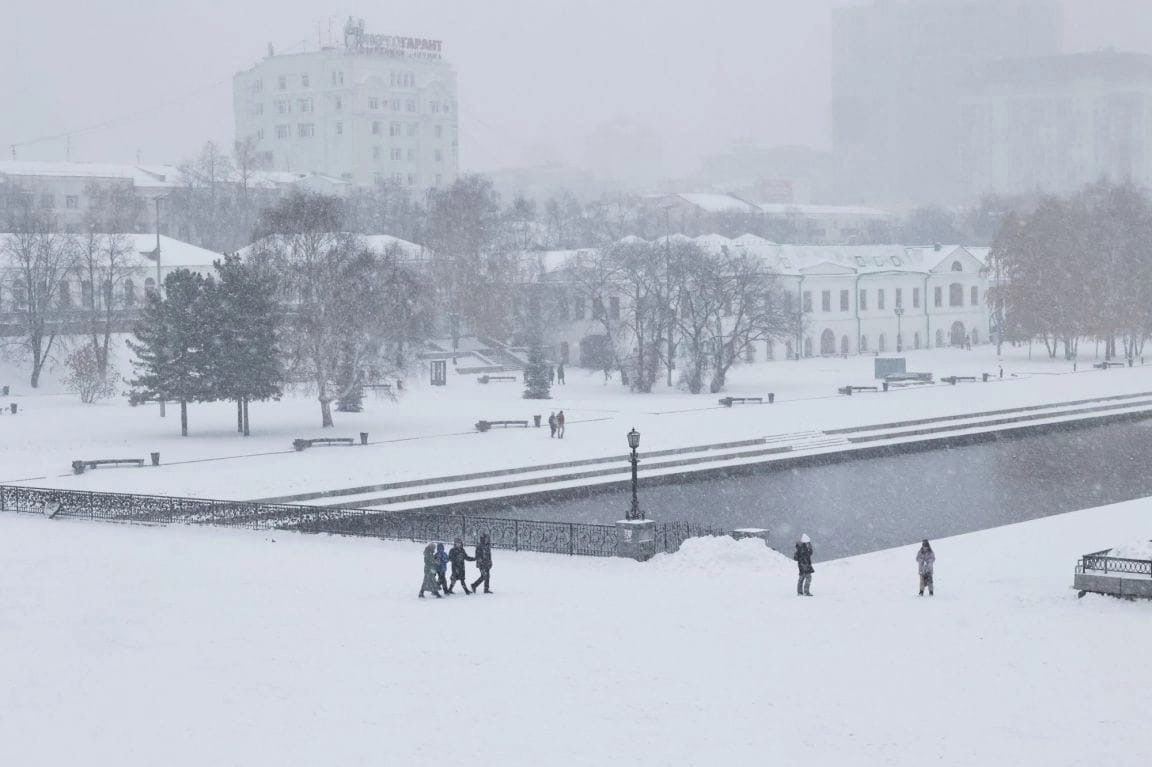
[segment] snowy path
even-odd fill
[[[1152,681],[1152,657],[1142,650],[1152,624],[1152,606],[1091,597],[1078,601],[1069,587],[1077,555],[1149,536],[1152,502],[1139,501],[936,541],[938,597],[917,599],[912,547],[817,565],[813,600],[794,597],[794,566],[755,542],[703,541],[648,563],[497,552],[493,595],[417,601],[419,546],[374,541],[184,528],[153,529],[0,515],[0,679],[0,763],[27,765],[318,765],[447,763],[519,765],[672,764],[1012,765],[1143,764],[1152,747],[1146,715]]]

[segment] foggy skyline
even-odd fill
[[[329,24],[337,40],[348,15],[363,17],[369,31],[440,39],[459,76],[462,172],[558,162],[594,171],[616,163],[588,138],[615,125],[651,138],[655,145],[643,161],[672,176],[693,170],[701,156],[721,151],[734,139],[749,138],[766,145],[793,144],[828,147],[829,12],[844,0],[764,0],[670,6],[649,1],[586,0],[574,8],[516,0],[491,0],[482,4],[437,0],[392,9],[362,0],[329,7],[293,0],[252,0],[241,8],[213,0],[192,6],[164,3],[142,8],[117,0],[95,7],[69,2],[66,9],[24,2],[8,9],[0,37],[0,68],[21,75],[0,81],[5,113],[0,135],[5,160],[11,158],[10,145],[72,131],[71,159],[78,161],[133,162],[177,163],[193,155],[206,139],[230,145],[233,137],[231,76],[262,58],[270,42],[282,53],[303,41],[312,51]],[[1152,29],[1141,23],[1148,12],[1142,0],[1101,0],[1092,4],[1065,0],[1065,50],[1116,49],[1152,53]],[[16,147],[18,159],[65,160],[67,143],[63,138]]]

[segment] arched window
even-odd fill
[[[812,353],[813,343],[811,337],[806,337],[804,340],[804,357],[813,357]]]
[[[820,351],[821,355],[834,355],[836,352],[836,341],[834,333],[830,329],[826,329],[821,336],[821,342]]]
[[[949,287],[949,305],[952,307],[963,307],[963,286],[959,283],[952,283]]]
[[[941,329],[937,329],[935,336],[935,345],[938,347],[944,347],[944,334]]]
[[[123,286],[123,298],[125,306],[130,307],[134,306],[136,302],[136,290],[134,281],[130,279],[126,279]]]
[[[81,294],[82,306],[87,309],[92,309],[94,306],[94,299],[92,287],[92,283],[87,281],[81,281]]]
[[[868,352],[868,338],[865,334],[860,337],[860,344],[859,346],[860,352]]]
[[[970,302],[972,306],[979,306],[979,289],[976,285],[970,288]]]
[[[104,307],[108,308],[112,308],[114,304],[114,287],[111,280],[104,280],[101,298]]]
[[[879,353],[884,353],[886,350],[886,339],[885,334],[881,333],[878,338],[878,342],[877,349]]]
[[[58,284],[58,303],[61,308],[66,308],[72,306],[72,293],[70,283],[66,280],[61,280]]]
[[[18,279],[13,283],[12,292],[14,308],[18,310],[23,310],[27,308],[28,296],[27,290],[23,280]]]
[[[970,333],[971,344],[975,345],[979,344],[979,337],[977,329],[973,328]]]
[[[963,267],[960,261],[954,261],[951,266],[951,272],[963,272]]]
[[[841,339],[841,343],[840,347],[841,354],[846,355],[849,353],[850,344],[848,338],[845,334]]]
[[[921,338],[919,332],[915,332],[914,335],[914,349],[919,350],[921,347]]]

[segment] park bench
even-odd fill
[[[843,395],[852,396],[855,392],[866,391],[871,391],[875,392],[880,391],[880,387],[874,386],[846,386],[838,388],[838,392]]]
[[[482,375],[476,380],[482,384],[487,384],[491,381],[507,381],[514,382],[518,380],[516,376],[488,375]]]
[[[391,393],[393,389],[392,383],[367,383],[360,386],[364,389],[368,389],[387,392],[387,393]]]
[[[903,373],[895,373],[884,376],[885,381],[892,384],[919,383],[933,383],[933,374],[929,372],[905,372]]]
[[[97,460],[74,460],[71,465],[74,473],[78,475],[83,474],[86,469],[102,466],[134,465],[139,467],[143,467],[145,463],[145,459],[99,459]]]
[[[977,381],[977,376],[949,376],[941,378],[941,381],[954,386],[959,382],[973,382]],[[988,378],[988,374],[984,374],[984,381],[987,382]]]
[[[1096,363],[1092,366],[1097,369],[1106,370],[1113,367],[1124,367],[1127,363],[1115,361],[1109,361],[1105,361]]]
[[[313,439],[297,439],[293,440],[293,446],[296,451],[302,451],[307,448],[315,446],[350,445],[355,445],[355,439],[351,438],[315,438]]]
[[[720,405],[731,408],[734,404],[763,404],[765,401],[765,397],[725,397],[718,400]],[[768,393],[767,402],[770,404],[774,402],[774,393]]]
[[[495,421],[481,420],[475,424],[476,431],[485,432],[494,426],[509,427],[515,426],[529,428],[529,421],[525,420],[499,420]]]

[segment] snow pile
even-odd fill
[[[1109,551],[1108,556],[1118,558],[1145,560],[1152,560],[1152,541],[1139,541],[1114,547]]]
[[[767,547],[762,539],[748,538],[737,540],[727,536],[696,537],[685,541],[677,552],[670,554],[660,553],[651,562],[652,567],[667,573],[725,575],[747,577],[751,574],[758,576],[770,576],[787,571],[795,574],[795,564],[777,552]]]

